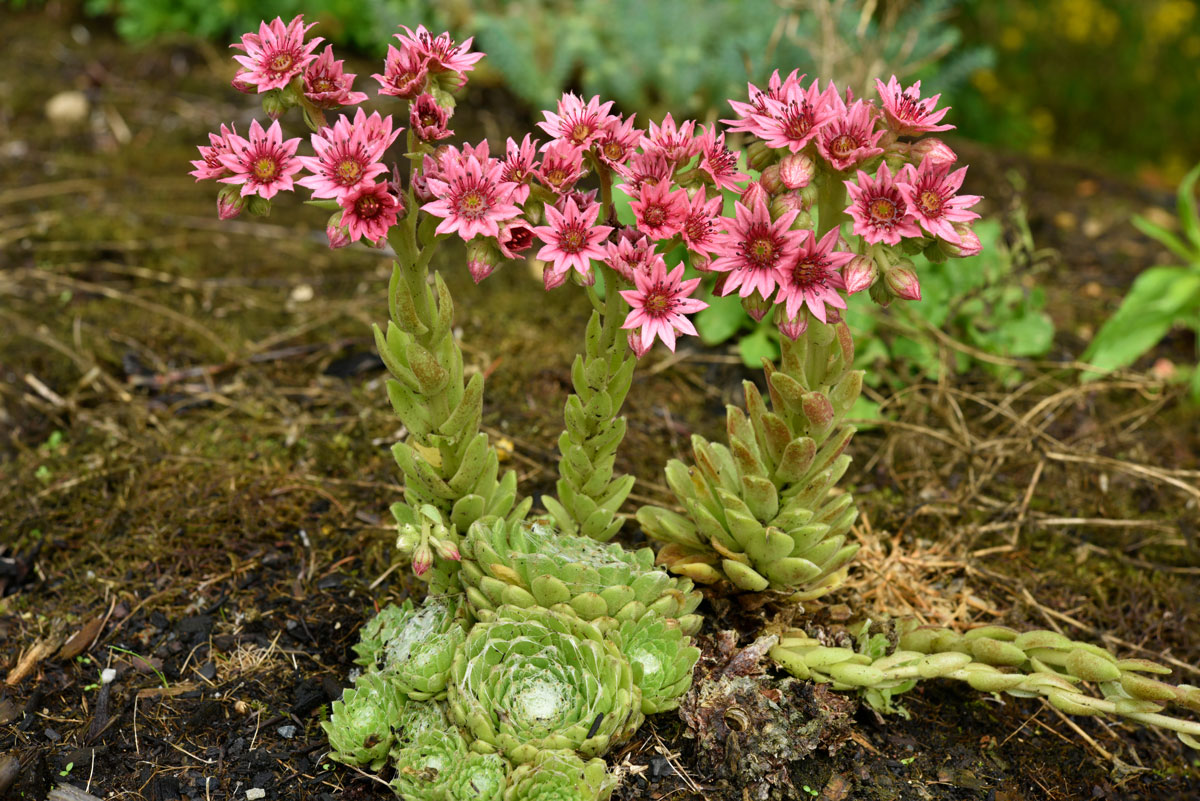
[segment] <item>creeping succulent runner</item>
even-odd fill
[[[332,212],[327,231],[332,248],[360,240],[395,251],[386,327],[373,333],[388,372],[387,395],[407,434],[392,450],[403,479],[404,499],[391,506],[398,527],[397,550],[430,589],[422,605],[388,606],[362,629],[355,660],[363,669],[324,723],[334,759],[375,771],[391,763],[393,791],[410,801],[605,801],[617,782],[600,757],[631,738],[645,716],[674,709],[693,684],[701,591],[769,593],[772,601],[810,600],[837,589],[859,547],[848,538],[858,512],[851,494],[836,486],[849,466],[847,414],[862,389],[850,335],[840,316],[849,296],[866,291],[876,303],[921,299],[912,254],[938,261],[980,252],[971,226],[978,197],[958,194],[966,169],[944,142],[919,136],[948,129],[935,97],[921,99],[920,87],[878,82],[879,104],[777,72],[738,102],[726,131],[745,135],[744,148],[730,150],[720,128],[666,118],[642,131],[603,102],[566,95],[538,126],[551,141],[508,139],[503,159],[491,156],[489,143],[445,145],[456,97],[481,54],[443,34],[404,28],[377,78],[381,95],[405,100],[411,113],[399,168],[382,161],[403,130],[379,112],[326,122],[325,111],[366,101],[329,47],[318,57],[300,16],[287,25],[278,19],[243,37],[236,88],[260,93],[272,125],[251,124],[246,140],[231,125],[210,136],[192,175],[221,182],[218,214],[266,213],[278,192],[311,189],[311,204]],[[894,622],[899,648],[864,631],[858,650],[831,647],[801,631],[785,633],[770,655],[797,676],[855,692],[880,711],[900,711],[892,699],[925,678],[953,678],[982,691],[1042,697],[1067,713],[1113,715],[1175,730],[1186,744],[1200,748],[1200,723],[1166,714],[1167,705],[1200,714],[1200,689],[1149,678],[1165,669],[1047,632],[1020,633],[996,627],[960,634]],[[593,308],[565,407],[556,495],[542,498],[548,517],[528,520],[531,507],[482,428],[484,373],[465,369],[446,281],[428,269],[438,245],[454,235],[466,244],[468,270],[480,282],[507,260],[537,255],[547,291],[572,282],[585,288]],[[678,507],[643,506],[635,519],[661,551],[601,544],[618,533],[635,478],[615,471],[626,425],[621,413],[638,362],[657,338],[674,351],[677,335],[696,334],[688,316],[705,307],[687,270],[716,274],[716,294],[734,293],[756,320],[771,314],[781,336],[781,364],[764,363],[767,396],[745,381],[745,409],[728,406],[725,445],[692,437],[692,466],[672,459],[665,475]],[[313,156],[296,156],[301,139],[284,139],[279,118],[296,107],[312,130]],[[631,199],[623,220],[613,196],[616,188]]]

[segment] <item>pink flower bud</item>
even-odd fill
[[[439,557],[452,561],[461,561],[461,556],[457,545],[451,539],[431,538],[431,544]]]
[[[918,164],[924,160],[929,160],[936,165],[954,164],[957,160],[957,154],[941,140],[936,138],[926,138],[912,144],[910,150],[910,156],[913,162]]]
[[[629,345],[635,356],[639,359],[648,352],[653,341],[646,345],[642,345],[641,329],[635,329],[628,334],[627,340]]]
[[[795,341],[806,332],[809,322],[807,310],[802,309],[795,319],[781,319],[777,324],[781,335],[788,337],[790,340]],[[826,312],[827,316],[832,307],[826,306]]]
[[[977,235],[972,229],[968,223],[957,222],[952,224],[960,238],[960,244],[948,243],[949,247],[945,248],[950,254],[959,257],[968,257],[976,255],[982,251],[983,247]]]
[[[338,249],[348,246],[351,242],[347,229],[344,227],[336,225],[329,225],[326,229],[327,236],[330,249]]]
[[[852,294],[869,288],[875,281],[878,275],[878,269],[873,260],[863,256],[857,256],[846,264],[843,270],[843,278],[845,282],[847,294]]]
[[[916,273],[910,268],[902,266],[894,266],[887,271],[884,277],[888,288],[892,294],[903,299],[916,301],[921,299],[921,293],[918,279]]]
[[[241,196],[238,186],[225,186],[220,190],[217,200],[218,217],[222,220],[228,220],[237,217],[245,207],[247,201]]]
[[[265,95],[262,100],[262,107],[264,112],[273,120],[277,120],[281,118],[287,107],[282,98],[281,94],[277,92],[270,92]]]
[[[797,153],[785,156],[779,163],[779,177],[784,186],[789,189],[800,189],[808,186],[815,173],[816,165],[807,155]]]
[[[786,189],[780,175],[780,165],[776,164],[768,167],[763,171],[758,181],[768,193],[774,195],[779,193]]]
[[[492,239],[480,236],[474,238],[467,244],[468,269],[476,284],[480,282],[494,271],[500,259],[500,254]]]
[[[412,559],[412,567],[414,574],[420,577],[432,566],[433,560],[432,550],[427,542],[422,542],[414,551]]]
[[[755,208],[760,200],[765,203],[770,203],[770,198],[768,193],[761,183],[757,182],[751,182],[741,194],[740,202],[749,209]]]
[[[806,210],[798,194],[794,192],[786,192],[773,198],[770,204],[769,210],[773,221],[790,212],[800,212]]]
[[[242,69],[237,73],[231,82],[232,87],[238,91],[247,94],[256,94],[258,90],[257,86],[244,80],[244,75],[249,74],[249,70]]]
[[[549,264],[543,269],[544,288],[548,291],[555,289],[561,286],[565,283],[570,271],[569,269],[556,273]]]
[[[755,290],[750,296],[743,298],[741,302],[744,309],[756,322],[761,321],[772,308],[772,303],[761,295],[759,291]]]

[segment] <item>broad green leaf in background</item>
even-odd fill
[[[1119,309],[1101,328],[1081,358],[1103,372],[1128,365],[1160,341],[1175,322],[1187,316],[1200,306],[1200,270],[1186,267],[1161,266],[1148,269],[1139,275]],[[1099,372],[1085,373],[1085,381],[1099,377]]]

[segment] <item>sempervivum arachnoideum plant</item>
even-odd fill
[[[368,669],[383,672],[390,682],[412,700],[421,700],[444,696],[451,665],[457,647],[466,637],[467,611],[461,595],[428,596],[419,608],[415,608],[409,599],[402,606],[388,605],[364,626],[358,644],[354,646],[357,663]]]
[[[344,692],[341,699],[332,703],[330,720],[321,724],[329,739],[332,750],[330,757],[346,764],[362,766],[377,771],[384,765],[395,742],[397,725],[406,702],[404,695],[380,673],[369,672],[358,676],[353,687]]]
[[[573,614],[598,626],[603,632],[612,630],[625,621],[636,621],[649,611],[677,621],[684,633],[696,633],[703,619],[694,612],[703,597],[688,578],[674,578],[654,565],[654,553],[648,548],[630,552],[618,545],[605,545],[586,537],[559,533],[553,526],[538,522],[513,522],[498,520],[475,523],[461,543],[462,565],[460,575],[471,609],[480,620],[487,620],[504,604],[527,608],[542,607]]]
[[[542,751],[531,761],[517,767],[510,777],[510,785],[504,796],[504,801],[608,801],[616,784],[615,778],[606,772],[604,762],[598,758],[585,762],[573,753],[565,751]]]
[[[666,467],[666,479],[687,515],[654,506],[641,507],[636,518],[649,536],[667,543],[657,558],[673,572],[706,583],[726,580],[742,591],[782,590],[798,600],[816,598],[838,586],[859,545],[845,541],[858,512],[849,493],[837,493],[835,485],[847,469],[851,458],[843,453],[855,429],[842,421],[861,391],[862,373],[852,369],[854,349],[846,324],[828,325],[812,322],[806,336],[795,341],[781,337],[782,363],[779,370],[764,361],[771,404],[769,408],[753,382],[744,382],[748,414],[731,405],[727,409],[728,447],[693,436],[694,468],[674,459]]]
[[[457,768],[468,753],[465,740],[452,726],[442,730],[432,729],[424,731],[412,738],[408,744],[391,752],[392,760],[397,773],[390,785],[394,792],[406,801],[444,801],[449,790],[453,785],[453,778]]]
[[[501,753],[515,763],[529,762],[544,750],[571,750],[588,757],[597,757],[630,737],[642,722],[641,695],[631,666],[614,643],[604,637],[596,627],[574,616],[538,607],[502,606],[490,620],[476,623],[454,660],[448,702],[454,721],[472,736],[471,749],[480,753]]]
[[[507,761],[497,754],[471,753],[461,759],[450,778],[446,791],[446,801],[502,801],[507,784],[510,769]]]

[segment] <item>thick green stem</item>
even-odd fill
[[[624,437],[626,422],[619,413],[631,383],[636,359],[628,349],[621,334],[622,308],[617,274],[607,267],[598,266],[604,282],[604,298],[602,302],[592,286],[587,290],[595,308],[588,323],[584,355],[577,356],[571,372],[575,391],[567,400],[564,411],[566,426],[558,441],[561,456],[556,498],[544,496],[543,503],[564,531],[603,540],[611,538],[622,525],[617,512],[631,490],[634,482],[633,476],[613,475],[616,450]]]
[[[818,214],[817,225],[817,237],[819,238],[829,231],[843,222],[846,217],[844,211],[846,207],[846,190],[839,175],[826,172],[818,186],[817,207]]]

